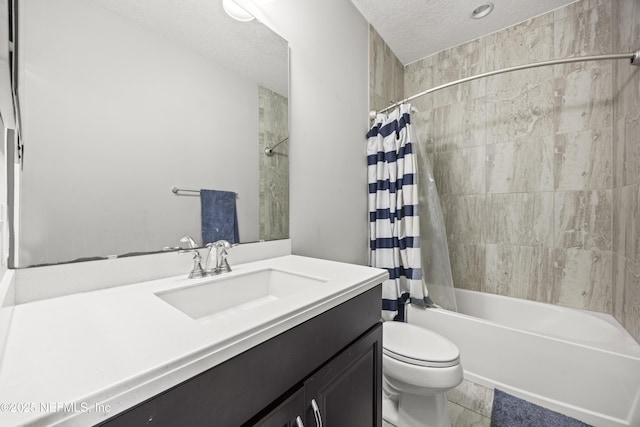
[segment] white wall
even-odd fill
[[[137,251],[159,250],[164,246],[175,246],[183,234],[200,237],[200,203],[198,197],[178,197],[169,192],[172,186],[194,189],[207,188],[239,192],[238,206],[241,242],[258,239],[258,89],[256,85],[222,68],[212,61],[177,46],[89,2],[81,0],[22,0],[20,4],[20,96],[25,160],[23,173],[20,263],[26,265],[63,261],[81,257],[122,253],[123,246]],[[241,119],[242,126],[231,125]]]
[[[6,272],[8,265],[9,237],[8,214],[7,203],[8,197],[7,180],[8,182],[7,171],[7,163],[9,160],[7,154],[7,133],[2,118],[0,118],[0,280]]]
[[[368,222],[365,135],[368,129],[368,24],[349,0],[253,0],[253,4],[246,0],[237,0],[290,43],[290,143],[290,233],[293,253],[303,255],[362,264],[366,264],[368,257]]]

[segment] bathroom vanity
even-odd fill
[[[378,286],[219,365],[101,424],[106,427],[141,425],[174,426],[178,425],[201,426],[239,426],[244,424],[266,426],[294,426],[298,416],[307,427],[317,425],[315,416],[320,417],[324,425],[381,426],[381,380],[382,330],[379,322],[381,291]],[[317,407],[315,413],[313,401]]]
[[[274,426],[322,425],[381,426],[382,336],[380,322],[381,286],[387,275],[385,270],[289,255],[232,266],[232,272],[201,279],[186,279],[184,275],[15,305],[0,375],[0,402],[26,403],[28,411],[0,413],[1,426],[31,424],[65,426],[85,425],[118,426],[143,425],[235,426],[246,425]]]

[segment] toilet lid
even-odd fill
[[[383,353],[388,356],[400,361],[420,366],[431,367],[449,367],[459,364],[459,350],[452,342],[440,335],[430,330],[403,322],[388,321],[383,323]]]

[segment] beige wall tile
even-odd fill
[[[497,102],[501,100],[508,100],[523,96],[531,91],[537,92],[544,89],[548,92],[548,96],[552,96],[554,74],[553,67],[541,67],[500,74],[486,78],[486,97],[489,102]],[[549,82],[549,84],[542,86],[539,82]],[[552,108],[552,104],[548,103],[547,108]]]
[[[486,135],[485,108],[484,98],[477,98],[472,100],[450,104],[434,109],[432,115],[432,127],[433,137],[436,142],[436,151],[446,151],[477,146],[482,146],[487,144]]]
[[[640,344],[640,264],[632,261],[615,253],[614,257],[613,304],[613,315],[626,329],[635,340]]]
[[[507,94],[501,93],[489,94],[486,108],[487,142],[506,142],[521,138],[540,138],[554,134],[554,101],[552,96],[554,92],[554,80],[533,81],[526,86],[521,86],[519,90],[515,90]]]
[[[429,158],[430,165],[433,165],[434,158],[431,156],[435,151],[435,141],[433,136],[432,115],[432,111],[419,111],[411,115],[411,121],[417,137],[417,147],[419,159],[419,162],[423,162],[425,158]],[[423,170],[422,163],[419,163],[418,168],[419,173]]]
[[[433,87],[484,72],[484,56],[485,52],[483,39],[477,39],[433,55]],[[432,94],[434,108],[484,96],[486,83],[481,79],[437,91]]]
[[[635,0],[619,0],[611,2],[613,19],[612,20],[614,30],[612,35],[614,52],[631,51],[638,48],[638,41],[640,38],[640,3]]]
[[[530,192],[553,191],[553,136],[538,138],[525,138],[512,142],[505,142],[486,145],[487,191],[493,193]]]
[[[638,144],[638,135],[640,135],[640,114],[634,117],[632,115],[635,110],[636,114],[640,109],[640,104],[630,109],[628,114],[624,115],[620,111],[614,130],[613,159],[613,166],[616,186],[622,186],[640,183],[640,144]],[[640,88],[640,73],[638,73],[638,78],[636,83]]]
[[[555,247],[562,248],[595,249],[602,251],[612,251],[612,212],[613,190],[595,190],[593,191],[579,191],[555,192]]]
[[[610,2],[610,0],[584,0],[580,1],[577,1],[566,6],[558,9],[552,12],[553,14],[554,20],[562,20],[573,15],[584,13],[584,11],[597,7]]]
[[[612,124],[612,66],[610,62],[603,61],[587,65],[583,63],[576,65],[556,65],[556,76],[554,86],[554,105],[555,127],[556,133],[564,133],[581,131],[587,129],[611,128]]]
[[[482,291],[484,287],[486,262],[485,257],[485,244],[471,244],[452,241],[449,245],[449,251],[454,287],[458,288],[478,291]]]
[[[486,57],[487,71],[502,68],[553,59],[554,52],[553,47],[554,30],[552,14],[545,14],[489,35],[485,37],[487,50]],[[522,71],[527,74],[530,71]]]
[[[640,185],[630,185],[632,186],[619,187],[615,189],[613,193],[612,224],[612,247],[618,254],[635,262],[640,262],[640,220]]]
[[[419,93],[433,87],[433,57],[430,56],[408,65],[405,67],[404,76],[404,96],[405,98]],[[411,102],[419,111],[431,111],[433,107],[433,97],[430,95],[418,97]]]
[[[557,134],[555,138],[555,152],[554,173],[555,190],[577,190],[607,188],[611,188],[613,181],[613,162],[612,158],[613,148],[612,138],[613,134],[611,127],[601,129],[588,129],[576,132]]]
[[[476,243],[481,243],[483,239],[483,231],[485,219],[485,211],[486,197],[483,195],[473,195],[449,196],[441,194],[441,202],[447,233],[448,242],[450,246],[455,242]]]
[[[611,52],[612,38],[611,25],[612,1],[582,1],[556,11],[554,27],[554,49],[556,58],[562,58],[581,55],[606,54]]]
[[[550,253],[551,249],[542,247],[498,245],[486,244],[486,274],[484,291],[518,298],[550,302],[553,282]]]
[[[553,303],[565,306],[587,309],[607,313],[612,313],[613,263],[612,252],[607,252],[573,249],[554,249],[552,253],[554,270],[554,298]]]
[[[436,152],[435,160],[434,174],[440,195],[458,195],[483,194],[486,192],[485,185],[485,146],[481,146],[441,152]]]
[[[551,247],[553,243],[553,208],[554,196],[552,192],[541,192],[539,193],[521,193],[491,194],[487,195],[486,226],[485,242],[506,245],[537,246]]]
[[[404,67],[374,28],[370,25],[370,40],[369,44],[370,58],[370,77],[369,81],[370,87],[370,109],[377,110],[383,109],[391,102],[395,102],[399,101],[403,98],[404,88]]]

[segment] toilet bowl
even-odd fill
[[[399,427],[451,427],[446,392],[462,383],[463,375],[458,348],[451,342],[442,336],[426,329],[406,323],[389,321],[383,323],[383,419]]]

